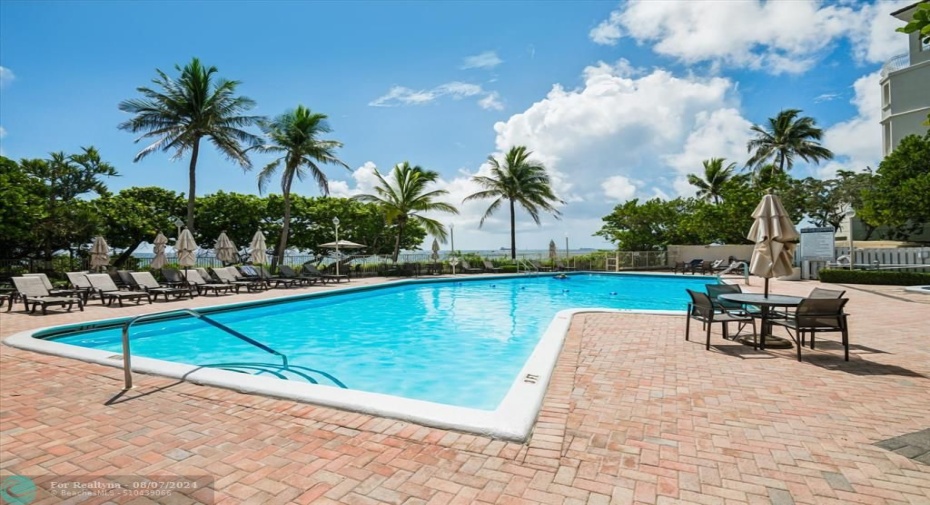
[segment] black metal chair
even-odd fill
[[[841,333],[845,361],[849,361],[849,345],[847,315],[843,309],[849,299],[843,298],[805,298],[787,319],[771,321],[771,324],[785,327],[789,334],[796,344],[798,361],[802,361],[800,348],[804,345],[806,333],[810,333],[811,349],[815,348],[815,333],[832,332]]]
[[[754,348],[757,348],[757,335],[755,321],[751,316],[738,315],[723,311],[718,310],[707,294],[686,289],[692,301],[688,305],[688,312],[686,322],[686,340],[690,340],[690,323],[691,319],[700,320],[704,325],[706,336],[706,350],[710,349],[711,330],[714,323],[721,323],[722,334],[725,339],[729,339],[728,325],[732,322],[743,323],[751,323],[753,326]]]

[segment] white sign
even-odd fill
[[[834,258],[835,252],[834,236],[836,231],[831,227],[824,227],[820,228],[806,228],[800,230],[800,239],[799,256],[801,260],[811,260],[816,259],[832,261]]]

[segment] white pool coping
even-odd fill
[[[416,423],[439,428],[468,432],[499,439],[522,442],[528,439],[540,410],[573,316],[580,313],[601,312],[645,313],[660,315],[680,315],[682,311],[578,308],[559,311],[550,323],[502,401],[494,411],[454,406],[382,394],[266,377],[135,356],[130,357],[132,372],[168,377],[203,385],[222,387],[245,393],[281,398]],[[122,354],[66,344],[34,337],[38,333],[56,329],[118,320],[118,318],[84,322],[77,325],[39,328],[16,333],[4,339],[4,343],[16,348],[119,368],[123,367]],[[241,302],[232,304],[202,307],[197,310],[249,306],[256,302]],[[276,298],[275,301],[314,296],[305,294]],[[377,289],[376,285],[360,288],[349,288],[339,291],[347,293],[362,289]],[[409,280],[402,283],[421,284],[425,281]],[[378,286],[397,286],[397,282]]]

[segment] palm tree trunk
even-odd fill
[[[513,199],[510,199],[509,203],[510,207],[510,216],[511,238],[511,259],[516,260],[515,230],[515,204]]]
[[[405,227],[405,221],[402,219],[398,220],[397,236],[396,236],[394,249],[392,257],[392,261],[395,265],[398,259],[401,240],[402,235]]]
[[[199,150],[199,146],[200,138],[196,138],[193,143],[189,168],[189,191],[187,207],[187,215],[186,224],[188,229],[193,233],[194,229],[194,213],[196,189],[196,167]]]
[[[273,272],[279,263],[283,258],[287,245],[289,233],[289,223],[291,215],[291,206],[289,191],[283,193],[284,204],[282,230],[277,251],[271,262],[271,269]]]

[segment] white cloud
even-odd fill
[[[857,110],[856,116],[846,121],[835,124],[824,131],[823,145],[834,152],[835,159],[821,166],[817,175],[824,178],[833,178],[839,169],[861,172],[867,167],[876,168],[882,157],[881,141],[882,137],[880,121],[881,117],[881,98],[879,88],[880,71],[877,71],[859,78],[853,85],[855,96],[852,101]]]
[[[12,71],[8,68],[0,66],[0,88],[3,88],[15,79],[15,76]]]
[[[461,67],[463,69],[480,68],[484,68],[488,69],[493,68],[504,62],[497,55],[495,51],[486,51],[477,55],[475,55],[466,57]]]
[[[7,132],[1,125],[0,127],[0,139],[4,138],[6,136]]]
[[[748,0],[736,2],[657,2],[635,1],[624,4],[590,32],[589,37],[597,44],[613,45],[626,35],[641,43],[653,43],[654,52],[675,58],[687,64],[710,62],[715,68],[724,65],[762,70],[773,74],[806,72],[839,38],[846,37],[852,42],[858,62],[878,62],[904,50],[906,42],[902,37],[895,37],[893,28],[902,24],[888,14],[900,5],[906,5],[908,1],[882,2],[877,4],[823,5],[814,1],[775,1]]]
[[[478,101],[479,106],[485,109],[493,109],[498,110],[502,108],[497,92],[490,92],[485,90],[479,85],[455,81],[451,81],[427,90],[415,90],[401,86],[394,86],[384,95],[370,102],[369,106],[384,107],[391,107],[413,105],[424,105],[435,101],[442,97],[450,97],[455,100],[472,97],[481,97]]]
[[[354,170],[351,176],[355,184],[351,188],[346,181],[336,180],[329,180],[330,195],[334,197],[350,197],[360,194],[368,194],[373,193],[373,189],[377,186],[379,182],[375,174],[376,164],[368,160],[360,167]]]
[[[600,184],[604,193],[611,201],[618,202],[625,202],[633,198],[637,191],[637,185],[627,177],[618,175],[609,177]]]
[[[488,110],[503,110],[503,105],[499,99],[499,94],[496,92],[491,92],[481,99],[478,103],[481,108]]]
[[[615,65],[601,63],[584,69],[584,87],[576,90],[566,90],[556,84],[545,99],[532,105],[529,109],[495,125],[497,150],[502,153],[515,145],[525,145],[551,170],[555,189],[564,200],[577,203],[585,214],[604,216],[610,209],[604,207],[604,198],[615,200],[619,197],[651,197],[658,193],[676,193],[673,180],[681,174],[698,170],[690,162],[700,165],[701,156],[729,156],[743,140],[749,123],[736,113],[732,82],[722,78],[677,77],[664,70],[655,70],[648,74],[632,77],[640,72],[622,60]]]

